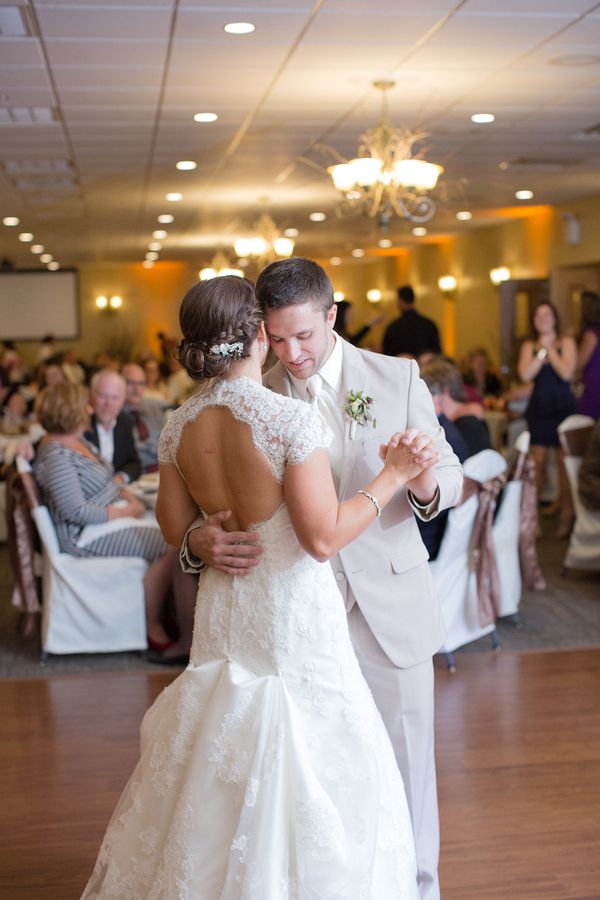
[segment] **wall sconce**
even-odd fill
[[[382,292],[378,289],[371,289],[367,291],[367,298],[368,302],[373,303],[379,303],[382,298]]]
[[[113,295],[109,300],[105,295],[96,296],[95,303],[96,307],[100,310],[116,310],[122,307],[123,301],[119,295]]]
[[[446,293],[452,292],[456,289],[457,285],[457,280],[454,276],[450,275],[445,275],[438,278],[438,286],[441,292]]]
[[[498,267],[490,270],[489,276],[491,281],[494,285],[499,285],[503,282],[510,280],[511,274],[510,269],[506,267]]]
[[[334,302],[337,303],[345,300],[345,295],[343,291],[334,291]]]

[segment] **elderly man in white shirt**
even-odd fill
[[[113,465],[115,472],[115,480],[125,484],[140,477],[141,465],[135,446],[132,423],[129,417],[122,411],[125,402],[126,392],[125,380],[120,374],[110,369],[104,369],[94,375],[91,382],[90,401],[93,411],[90,422],[90,427],[85,433],[85,438],[95,445],[104,459]]]

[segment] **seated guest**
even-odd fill
[[[598,420],[593,428],[580,468],[578,485],[579,495],[584,506],[590,510],[600,510],[600,420]]]
[[[432,395],[435,409],[438,417],[443,414],[455,425],[462,437],[467,449],[467,455],[471,456],[485,449],[490,449],[491,445],[488,428],[483,418],[484,412],[482,406],[478,403],[464,401],[464,392],[462,379],[459,371],[454,364],[442,358],[435,358],[421,373]]]
[[[61,550],[76,557],[107,557],[128,556],[141,557],[149,563],[144,581],[148,637],[150,646],[176,657],[188,651],[191,638],[191,621],[196,585],[182,579],[176,551],[166,545],[156,522],[142,521],[145,506],[114,481],[112,467],[83,436],[89,420],[87,391],[83,387],[65,382],[44,390],[38,399],[36,409],[39,420],[47,432],[40,443],[33,466],[34,472],[55,525]],[[180,621],[181,636],[177,644],[172,643],[161,622],[161,612],[172,581],[174,589]],[[113,523],[104,530],[98,526]],[[118,519],[122,521],[115,527],[114,521]]]
[[[164,407],[158,400],[145,397],[146,377],[143,367],[133,363],[123,366],[122,371],[126,386],[126,397],[124,410],[130,418],[133,424],[133,432],[136,450],[144,473],[158,472],[158,440],[165,420]]]
[[[115,473],[115,480],[125,484],[136,479],[141,475],[141,464],[136,450],[131,419],[122,411],[125,402],[126,392],[125,378],[111,369],[102,369],[94,375],[91,382],[90,401],[93,412],[85,437],[98,448],[102,457],[113,466]]]
[[[64,352],[63,356],[62,367],[66,380],[75,384],[84,384],[86,381],[86,370],[79,360],[74,350],[70,349]]]
[[[499,377],[492,371],[490,358],[486,349],[482,347],[475,347],[467,355],[462,373],[465,386],[473,387],[482,400],[488,397],[499,397],[502,391],[502,387]]]
[[[29,423],[29,412],[27,402],[23,394],[18,386],[12,386],[6,393],[2,400],[0,426],[2,431],[6,434],[20,434],[28,431]]]
[[[169,405],[169,393],[167,384],[162,375],[161,369],[158,360],[153,356],[147,356],[140,361],[145,374],[146,380],[146,386],[144,392],[144,398],[157,400],[164,406]]]

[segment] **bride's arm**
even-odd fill
[[[298,539],[304,550],[319,561],[326,561],[362,533],[376,517],[376,504],[362,492],[339,504],[335,491],[327,451],[319,448],[313,452],[304,463],[286,466],[284,481],[284,495],[291,521]],[[429,435],[419,435],[410,446],[393,439],[388,446],[382,471],[362,489],[375,498],[379,507],[384,508],[400,488],[426,468],[435,464],[437,458],[429,446]]]
[[[156,516],[165,540],[168,544],[179,548],[183,538],[190,524],[199,514],[198,506],[191,496],[184,480],[175,465],[171,463],[161,463],[159,468],[160,472],[159,487],[156,509]]]

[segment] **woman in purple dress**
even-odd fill
[[[600,294],[586,290],[582,295],[581,302],[581,336],[578,352],[577,368],[580,373],[584,389],[582,396],[578,399],[577,410],[580,414],[592,416],[596,420],[600,418]]]

